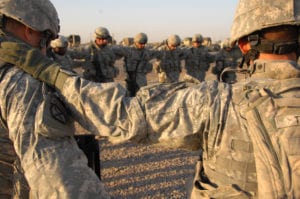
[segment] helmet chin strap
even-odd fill
[[[252,64],[251,66],[249,62],[256,60],[258,57],[260,53],[276,54],[279,55],[286,54],[294,52],[297,52],[297,56],[299,56],[300,55],[300,51],[299,47],[300,43],[300,30],[298,30],[299,32],[298,40],[290,41],[270,41],[266,39],[261,38],[259,34],[259,33],[251,35],[248,36],[248,40],[250,44],[251,48],[244,56],[241,64],[240,67],[245,63],[247,64],[249,71],[250,75],[251,74],[255,71],[255,69]]]
[[[249,35],[248,37],[248,41],[250,44],[251,48],[244,56],[243,54],[243,58],[239,66],[239,68],[243,68],[243,65],[246,64],[248,68],[247,70],[250,75],[255,71],[253,70],[255,70],[253,65],[250,65],[250,62],[256,60],[258,57],[260,52],[257,48],[259,44],[260,40],[260,38],[258,34],[254,34],[256,35]]]
[[[256,60],[258,57],[260,53],[258,50],[254,49],[250,49],[246,54],[245,56],[244,54],[244,62],[247,64],[249,72],[251,75],[255,70],[255,69],[253,65],[253,63],[251,66],[250,62]]]
[[[2,29],[2,31],[5,27],[6,17],[2,14],[0,14],[0,29]]]
[[[261,53],[275,54],[280,55],[291,53],[293,52],[297,52],[298,48],[299,40],[299,38],[292,41],[272,41],[265,39],[261,38],[259,35],[259,33],[256,34],[248,36],[248,41],[250,42],[251,48],[252,49],[254,49],[260,52]]]
[[[49,45],[51,41],[51,40],[55,39],[55,38],[50,31],[47,30],[43,32],[43,36],[39,43],[40,49],[47,48]],[[57,35],[56,38],[58,37]]]
[[[47,39],[45,38],[43,38],[40,40],[40,44],[39,42],[40,49],[46,48],[47,46]]]
[[[250,75],[254,73],[255,69],[254,65],[252,64],[251,66],[250,61],[253,61],[258,58],[259,54],[259,52],[258,51],[254,49],[250,49],[244,56],[243,54],[242,60],[239,65],[238,68],[240,69],[236,69],[235,68],[236,72],[247,74],[246,73]],[[247,66],[247,69],[243,69],[244,64],[248,65]]]

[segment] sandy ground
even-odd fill
[[[126,143],[115,145],[110,144],[106,139],[99,139],[101,170],[101,176],[102,180],[105,185],[107,190],[113,199],[120,199],[124,198],[128,199],[153,198],[161,199],[164,198],[168,199],[175,198],[187,198],[188,194],[189,184],[193,177],[194,173],[194,167],[199,151],[188,151],[176,149],[170,149],[147,145],[136,145],[132,143]],[[149,84],[157,82],[157,76],[154,72],[147,76]],[[124,85],[124,74],[121,66],[120,69],[120,74],[115,80]],[[209,72],[206,79],[213,79],[216,77]],[[84,132],[85,131],[78,126],[78,131]],[[117,64],[121,65],[121,61]]]

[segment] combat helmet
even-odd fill
[[[120,43],[121,45],[126,46],[131,46],[134,42],[134,38],[132,37],[124,37]]]
[[[97,29],[96,27],[94,34],[95,32],[95,38],[106,39],[107,39],[111,37],[109,32],[107,28],[103,27],[98,27]]]
[[[190,37],[185,37],[182,42],[183,46],[191,46],[192,40],[192,38]]]
[[[170,45],[175,46],[179,46],[181,42],[181,40],[179,36],[175,34],[170,36],[169,36],[167,40],[167,43]]]
[[[57,37],[60,28],[59,25],[59,20],[57,12],[55,8],[52,3],[48,0],[0,0],[0,29],[3,24],[5,17],[11,18],[27,26],[36,31],[47,33],[48,39],[53,39]]]
[[[148,38],[146,34],[144,33],[139,33],[135,35],[134,39],[134,43],[146,44],[148,40]]]
[[[260,30],[272,27],[286,25],[300,25],[300,3],[296,0],[263,0],[265,1],[257,0],[240,0],[240,1],[237,7],[234,19],[231,30],[231,43],[232,45],[241,38]]]
[[[203,41],[203,36],[200,34],[195,34],[194,36],[193,34],[192,41],[193,42],[197,42],[202,43]]]
[[[230,39],[228,38],[224,40],[221,42],[221,48],[223,49],[227,48],[231,48],[232,47],[230,41]]]
[[[81,39],[80,35],[74,34],[70,34],[72,35],[69,35],[67,39],[69,44],[70,44],[70,47],[76,47],[80,45],[81,43]]]
[[[64,48],[68,47],[68,42],[67,38],[63,36],[60,36],[56,39],[51,41],[50,46],[53,48]]]

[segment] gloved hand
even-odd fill
[[[72,74],[65,71],[60,69],[62,68],[55,62],[44,55],[42,53],[40,50],[32,47],[27,44],[8,41],[2,41],[0,44],[0,60],[4,61],[4,62],[12,64],[20,68],[26,72],[30,74],[35,78],[40,80],[46,83],[51,86],[55,87],[60,90],[62,89],[64,83],[69,76],[72,76]]]

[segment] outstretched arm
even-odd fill
[[[159,143],[169,147],[196,149],[200,148],[203,139],[202,133],[208,130],[206,124],[217,124],[218,121],[213,122],[209,120],[219,119],[214,115],[221,106],[210,102],[216,101],[220,101],[221,96],[227,91],[226,85],[216,83],[218,82],[198,84],[191,87],[183,83],[165,84],[149,86],[141,89],[134,98],[126,97],[126,91],[120,84],[114,83],[107,83],[103,84],[88,81],[73,74],[70,74],[60,69],[59,65],[44,57],[37,49],[33,49],[25,45],[7,44],[1,43],[0,54],[4,61],[15,64],[38,79],[45,82],[59,90],[64,100],[68,105],[74,116],[82,125],[95,134],[109,137],[112,142],[120,142],[128,140],[138,142],[142,142]],[[19,56],[12,56],[15,52]]]

